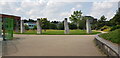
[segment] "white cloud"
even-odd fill
[[[80,3],[76,2],[78,3],[74,3],[75,1],[79,1],[77,0],[58,0],[60,1],[56,0],[33,0],[35,1],[31,0],[23,0],[20,2],[0,2],[0,6],[1,6],[0,8],[2,8],[2,12],[5,13],[17,15],[21,16],[24,20],[24,18],[30,19],[29,18],[35,19],[43,17],[46,17],[50,20],[56,20],[63,21],[63,19],[70,16],[73,12],[73,11],[77,10],[81,10],[80,9],[85,7]],[[114,11],[112,10],[108,10],[110,9],[115,6],[114,5],[113,3],[109,3],[105,2],[107,3],[99,2],[100,3],[95,2],[92,4],[94,5],[89,7],[93,7],[91,12],[90,15],[92,15],[98,18],[105,13],[106,17],[111,18],[109,17],[114,16],[110,14],[114,13]],[[68,1],[70,2],[67,2]]]
[[[24,1],[25,2],[30,2],[39,1],[42,2],[40,1],[48,2],[46,1],[55,2],[104,2],[102,1],[109,2],[118,2],[120,0],[0,0],[0,2],[20,2]]]
[[[115,12],[116,11],[113,11],[114,6],[115,8],[115,3],[111,2],[94,2],[91,10],[90,15],[95,16],[93,17],[99,18],[103,15],[105,15],[108,19],[108,20],[113,17],[113,16]],[[116,8],[116,10],[117,10],[117,9]]]

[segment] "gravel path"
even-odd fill
[[[96,35],[15,35],[13,36],[17,37],[21,39],[16,39],[11,41],[5,42],[4,43],[4,54],[2,55],[11,56],[103,56],[105,55],[101,53],[95,45],[93,39],[94,41],[94,36]]]

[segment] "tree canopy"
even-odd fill
[[[74,22],[77,26],[77,29],[79,29],[80,18],[81,19],[82,18],[82,14],[81,10],[79,11],[74,11],[72,15],[69,17],[70,21]]]

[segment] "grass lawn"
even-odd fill
[[[92,35],[100,33],[101,32],[93,31],[93,33],[87,34],[86,31],[87,30],[70,30],[70,34],[66,34],[68,35]],[[64,32],[64,30],[46,30],[46,33],[43,29],[42,32],[43,32],[42,35],[65,35]],[[36,31],[37,30],[29,30],[24,33],[22,34],[37,34]],[[19,33],[15,33],[14,31],[14,34],[21,34]]]
[[[99,36],[101,37],[114,43],[120,44],[120,29],[118,29],[114,31],[108,33],[102,34]]]

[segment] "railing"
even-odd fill
[[[115,45],[108,41],[99,37],[99,36],[98,34],[95,38],[95,42],[96,44],[100,49],[101,50],[107,55],[110,56],[114,56],[111,58],[115,57],[113,58],[120,58],[120,55],[118,51],[119,51],[119,49],[118,45]]]

